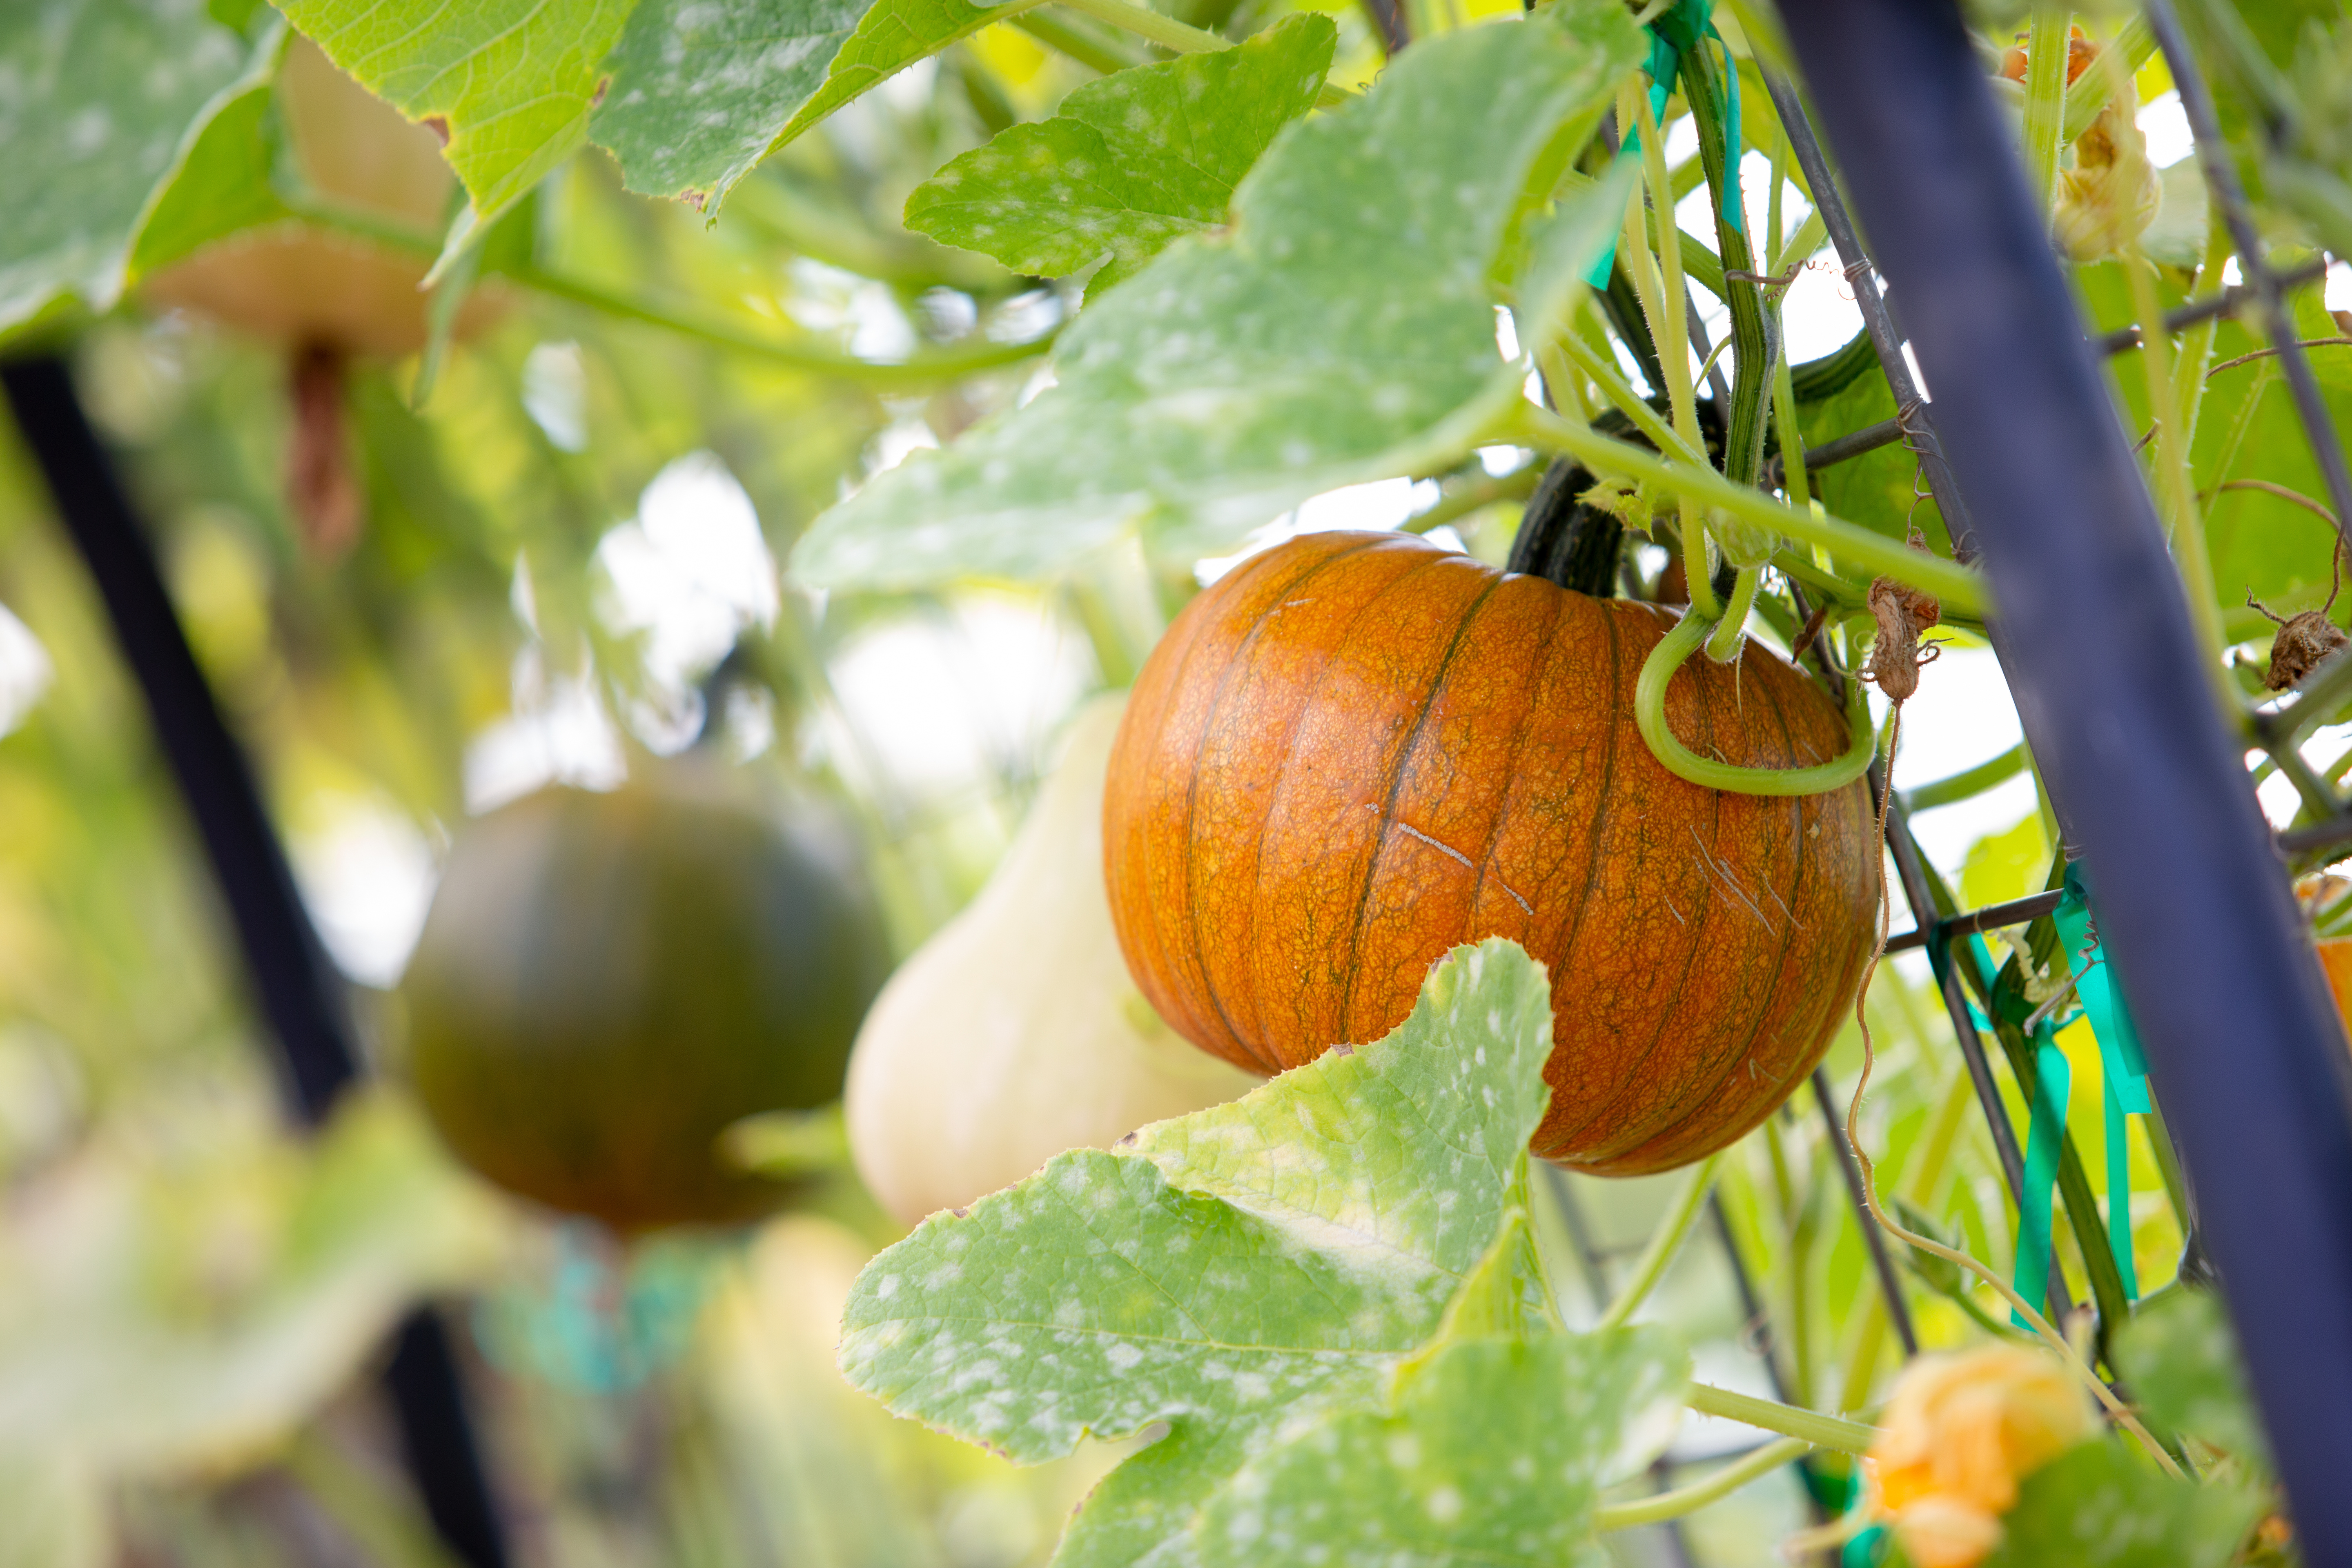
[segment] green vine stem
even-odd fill
[[[1858,1455],[1866,1454],[1883,1434],[1877,1427],[1695,1382],[1686,1392],[1685,1404],[1693,1411],[1794,1437],[1816,1447]]]
[[[1651,650],[1637,680],[1634,709],[1637,726],[1658,762],[1678,776],[1706,788],[1768,796],[1790,796],[1818,794],[1843,786],[1864,774],[1878,748],[1865,697],[1858,682],[1850,682],[1847,705],[1850,729],[1849,750],[1832,762],[1801,768],[1767,769],[1730,764],[1698,756],[1673,734],[1664,712],[1664,698],[1672,677],[1715,628],[1692,611]]]
[[[1636,1264],[1632,1277],[1600,1319],[1596,1328],[1603,1330],[1623,1326],[1657,1284],[1701,1210],[1723,1155],[1718,1152],[1689,1171],[1664,1220],[1657,1227]]]
[[[1206,53],[1235,47],[1235,43],[1214,33],[1196,27],[1128,0],[1061,0],[1070,9],[1080,12],[1179,54]],[[1328,81],[1323,84],[1318,100],[1318,108],[1333,109],[1352,100],[1359,95]]]
[[[2028,47],[2021,157],[2041,213],[2050,212],[2059,143],[2066,110],[2070,16],[2067,9],[2043,4],[2034,7]]]
[[[2105,74],[2097,80],[2089,79],[2087,74],[2066,88],[2062,140],[2069,145],[2078,139],[2111,99],[2112,89]],[[2157,52],[2156,37],[2144,15],[2135,14],[2109,43],[2105,51],[2121,58],[2126,64],[2126,79],[2135,76]]]
[[[1572,363],[1593,381],[1607,399],[1656,445],[1658,451],[1691,465],[1706,467],[1702,455],[1660,417],[1654,408],[1633,391],[1614,364],[1576,333],[1562,333],[1562,347]]]
[[[1762,569],[1756,567],[1743,567],[1737,574],[1733,590],[1722,616],[1704,644],[1706,656],[1716,663],[1730,663],[1738,658],[1743,642],[1745,627],[1754,604]]]
[[[988,343],[976,348],[942,350],[894,363],[866,361],[840,352],[793,343],[728,321],[715,314],[667,308],[614,292],[583,280],[535,267],[502,274],[538,292],[579,304],[616,318],[634,321],[797,369],[835,376],[881,390],[930,388],[974,373],[1037,358],[1052,345],[1053,332],[1018,343]]]
[[[1712,197],[1719,257],[1727,285],[1721,294],[1729,311],[1737,367],[1727,417],[1724,475],[1736,483],[1753,484],[1761,468],[1769,395],[1772,385],[1778,335],[1764,310],[1761,293],[1752,279],[1756,260],[1742,225],[1736,226],[1725,218],[1727,205],[1737,212],[1742,204],[1738,167],[1726,160],[1725,89],[1721,61],[1705,38],[1683,55],[1682,87],[1698,133],[1699,152]],[[1735,273],[1748,273],[1747,281],[1733,277]]]
[[[1638,76],[1621,87],[1618,96],[1619,124],[1637,127],[1641,136],[1641,161],[1647,200],[1655,209],[1660,242],[1653,248],[1643,195],[1637,194],[1628,205],[1622,247],[1661,355],[1674,424],[1686,448],[1704,452],[1705,445],[1697,420],[1686,317],[1686,293],[1678,228],[1673,221],[1672,184],[1664,161],[1664,134]],[[1713,619],[1719,615],[1701,507],[1688,495],[1678,492],[1679,534],[1690,601],[1695,610]]]
[[[1985,581],[1979,573],[1828,514],[1798,510],[1749,486],[1736,485],[1710,468],[1674,462],[1566,419],[1534,404],[1519,400],[1497,423],[1493,437],[1576,457],[1594,469],[1670,489],[1826,550],[1853,564],[1936,595],[1948,614],[1969,619],[1980,618],[1990,607]]]
[[[1723,1466],[1698,1482],[1632,1502],[1601,1506],[1594,1513],[1595,1531],[1605,1532],[1666,1521],[1687,1515],[1810,1451],[1814,1445],[1796,1437],[1785,1437],[1762,1445],[1734,1462]]]

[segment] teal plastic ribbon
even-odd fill
[[[1680,0],[1648,26],[1654,39],[1643,69],[1651,79],[1650,99],[1653,120],[1661,118],[1678,78],[1684,53],[1706,47],[1706,40],[1724,43],[1711,18],[1712,0]],[[1733,232],[1744,233],[1744,212],[1739,197],[1738,168],[1741,146],[1739,83],[1735,62],[1724,45],[1727,81],[1725,123],[1725,188],[1720,205],[1723,220]],[[1614,262],[1617,242],[1612,236],[1585,279],[1594,289],[1605,289]],[[1639,157],[1642,144],[1639,126],[1623,127],[1618,158]],[[1661,215],[1662,242],[1672,228],[1671,212]]]
[[[2054,1190],[2063,1143],[2071,1094],[2071,1067],[2063,1053],[2054,1045],[2053,1027],[2045,1021],[2032,1038],[2035,1073],[2024,1164],[2013,1285],[2020,1298],[2038,1305],[2046,1300],[2053,1260]],[[2011,1308],[2012,1321],[2021,1328],[2029,1326],[2021,1313]]]
[[[2128,1115],[2152,1110],[2144,1053],[2110,965],[2101,956],[2086,874],[2079,862],[2068,866],[2061,903],[2053,916],[2075,983],[2076,997],[2100,1046],[2105,1087],[2105,1104],[2109,1241],[2127,1300],[2138,1299],[2132,1240],[2128,1154]]]
[[[2046,1300],[2053,1254],[2055,1184],[2063,1150],[2071,1091],[2071,1066],[2054,1044],[2054,1025],[2046,1019],[2032,1037],[2035,1082],[2023,1087],[2029,1095],[2029,1127],[2018,1200],[2019,1220],[2013,1286],[2025,1300],[2038,1304]],[[1968,957],[1984,991],[1990,994],[1996,968],[1982,937],[1972,934],[1966,939]],[[1948,939],[1937,931],[1928,944],[1928,956],[1941,985],[1950,962]],[[1994,1026],[1972,1002],[1968,1003],[1969,1016],[1980,1032],[1990,1032]],[[2021,1328],[2028,1325],[2012,1308],[2011,1318]],[[2022,1012],[2013,1021],[2022,1023]]]

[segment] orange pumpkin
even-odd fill
[[[1633,1174],[1675,1167],[1730,1143],[1768,1116],[1819,1061],[1852,999],[1871,945],[1878,882],[1866,786],[1791,799],[1708,791],[1669,773],[1647,751],[1632,715],[1637,671],[1675,618],[1658,605],[1590,598],[1401,534],[1318,533],[1249,559],[1183,610],[1139,677],[1112,758],[1105,807],[1106,868],[1117,930],[1134,979],[1165,1020],[1205,1050],[1255,1072],[1307,1063],[1335,1042],[1375,1040],[1407,1016],[1427,969],[1455,943],[1506,935],[1549,966],[1556,1016],[1550,1108],[1531,1145],[1538,1154],[1599,1173]],[[1731,667],[1693,659],[1668,687],[1668,721],[1694,749],[1738,764],[1776,768],[1829,761],[1847,746],[1847,725],[1823,692],[1786,662],[1754,645]]]
[[[2348,1034],[2352,1034],[2352,937],[2319,938],[2316,942],[2317,952],[2333,996]]]

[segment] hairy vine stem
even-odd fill
[[[1682,77],[1685,100],[1698,132],[1699,153],[1713,199],[1718,254],[1725,281],[1721,295],[1729,311],[1736,357],[1734,383],[1726,420],[1724,473],[1736,483],[1753,484],[1761,468],[1768,405],[1779,348],[1778,334],[1764,307],[1754,272],[1756,262],[1742,220],[1735,225],[1726,213],[1739,213],[1742,202],[1738,166],[1727,159],[1726,116],[1726,85],[1721,63],[1706,38],[1684,52]]]
[[[1988,585],[1977,571],[1909,548],[1905,543],[1825,513],[1796,510],[1749,486],[1736,485],[1710,468],[1672,461],[1582,426],[1531,403],[1520,401],[1496,425],[1495,437],[1577,457],[1594,469],[1655,485],[1825,549],[1850,563],[1934,595],[1948,609],[1969,617],[1981,616],[1989,607]]]
[[[1867,1453],[1884,1433],[1874,1426],[1695,1382],[1686,1392],[1685,1403],[1691,1410],[1800,1438],[1812,1445],[1858,1455]]]
[[[1680,232],[1674,221],[1672,188],[1663,157],[1663,132],[1652,113],[1648,93],[1633,81],[1620,89],[1619,122],[1637,125],[1641,134],[1641,159],[1648,203],[1656,209],[1657,243],[1653,252],[1643,219],[1643,196],[1638,193],[1629,201],[1621,254],[1632,272],[1654,340],[1658,344],[1674,424],[1685,449],[1704,452],[1704,439],[1697,422],[1695,383],[1690,367],[1685,276],[1681,258]],[[1678,492],[1679,534],[1691,606],[1712,620],[1719,615],[1702,510],[1690,495]]]

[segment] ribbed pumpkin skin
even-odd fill
[[[1114,919],[1134,979],[1169,1023],[1204,1049],[1253,1070],[1277,1071],[1309,1061],[1333,1043],[1375,1040],[1407,1016],[1427,969],[1453,945],[1496,934],[1516,940],[1549,966],[1556,1011],[1551,1108],[1531,1144],[1538,1153],[1601,1174],[1636,1174],[1680,1165],[1734,1142],[1776,1108],[1825,1052],[1869,953],[1876,889],[1868,792],[1860,783],[1822,796],[1771,798],[1705,790],[1668,773],[1643,744],[1632,716],[1636,674],[1673,617],[1652,605],[1591,599],[1402,534],[1325,533],[1303,537],[1246,561],[1184,609],[1140,673],[1115,748],[1105,804],[1106,867]],[[1801,673],[1753,644],[1737,667],[1694,658],[1668,687],[1668,721],[1695,751],[1771,768],[1828,761],[1847,745],[1844,720]]]

